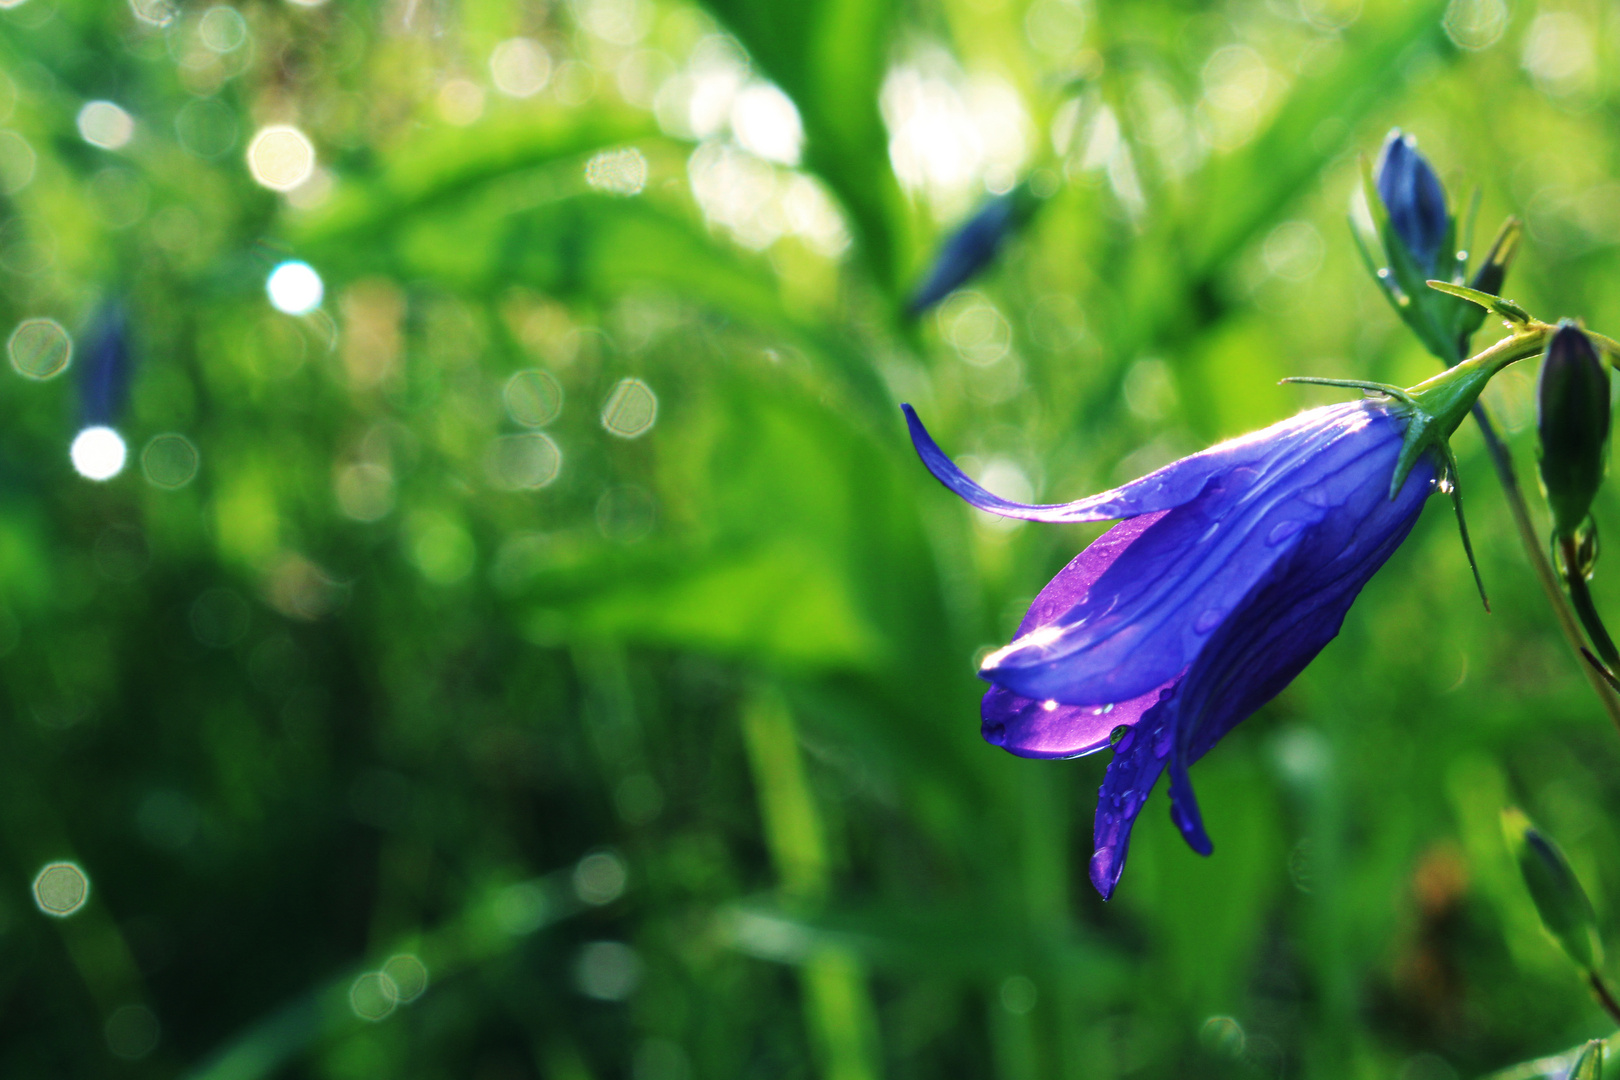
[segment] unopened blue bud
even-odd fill
[[[1544,354],[1537,385],[1537,422],[1540,476],[1552,515],[1555,534],[1561,537],[1573,536],[1585,520],[1603,478],[1610,427],[1610,386],[1608,369],[1587,334],[1573,321],[1561,321]]]
[[[986,203],[945,241],[931,265],[925,279],[908,302],[908,312],[914,316],[923,312],[969,281],[993,261],[1007,237],[1029,217],[1034,205],[1032,196],[1023,188],[1019,187]]]
[[[1429,277],[1434,276],[1438,258],[1451,224],[1444,189],[1426,158],[1417,150],[1415,138],[1394,128],[1386,139],[1375,169],[1376,190],[1388,213],[1392,228],[1420,270]]]
[[[1509,808],[1501,813],[1504,833],[1544,926],[1571,959],[1584,971],[1594,971],[1601,960],[1601,948],[1592,904],[1559,846],[1535,829],[1519,809]]]
[[[133,361],[127,313],[121,302],[113,301],[105,305],[97,315],[91,329],[80,372],[80,392],[82,420],[85,425],[115,425],[127,400],[132,372]]]

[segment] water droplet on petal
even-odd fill
[[[1121,742],[1130,731],[1129,725],[1119,725],[1112,730],[1110,734],[1110,744],[1116,746]]]
[[[1194,625],[1195,633],[1205,634],[1210,632],[1220,625],[1226,614],[1225,609],[1210,609],[1205,611],[1199,616]]]
[[[1283,520],[1273,527],[1267,536],[1266,543],[1273,546],[1278,545],[1297,533],[1303,526],[1302,522],[1295,520]]]

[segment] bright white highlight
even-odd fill
[[[801,119],[794,104],[779,88],[767,83],[755,82],[742,89],[732,101],[730,120],[734,135],[743,148],[764,159],[791,166],[799,164],[803,134]]]
[[[315,149],[309,138],[296,128],[283,125],[276,125],[261,129],[253,138],[248,148],[247,159],[250,171],[257,182],[273,190],[284,192],[289,191],[308,180],[315,170],[316,162]]]
[[[134,121],[130,114],[119,106],[109,101],[92,101],[83,106],[77,116],[76,123],[81,136],[88,142],[101,148],[110,150],[122,148],[129,143],[134,133]]]
[[[95,481],[109,480],[121,472],[126,462],[127,450],[125,442],[114,429],[104,426],[92,426],[81,431],[71,444],[70,457],[74,468],[80,475]]]
[[[299,261],[288,261],[280,264],[273,269],[266,282],[266,291],[271,304],[279,311],[292,315],[304,315],[319,307],[325,294],[322,280],[316,271],[306,263]]]

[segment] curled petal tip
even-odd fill
[[[1089,873],[1091,881],[1103,901],[1110,901],[1118,882],[1123,864],[1112,847],[1101,847],[1094,852],[1090,864]]]

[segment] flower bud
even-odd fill
[[[85,425],[114,425],[127,402],[134,360],[129,337],[128,319],[123,305],[116,300],[105,305],[97,315],[89,337],[80,372],[80,396],[82,419]]]
[[[1587,515],[1603,476],[1610,425],[1610,392],[1608,368],[1587,335],[1574,322],[1563,320],[1545,350],[1537,386],[1537,428],[1539,440],[1539,472],[1553,518],[1554,533],[1561,537],[1574,535]]]
[[[1388,213],[1391,227],[1413,261],[1426,277],[1434,277],[1439,256],[1451,224],[1443,187],[1426,158],[1418,151],[1413,137],[1394,128],[1386,139],[1375,168],[1375,188]]]
[[[911,315],[917,315],[931,307],[974,277],[993,261],[1005,239],[1028,219],[1035,206],[1034,198],[1021,185],[1006,194],[991,199],[949,237],[938,252],[924,280],[910,299],[907,309]]]
[[[1523,229],[1517,218],[1509,217],[1502,225],[1490,248],[1477,268],[1469,284],[1471,288],[1494,296],[1500,294],[1508,270],[1517,252]],[[1483,309],[1479,309],[1482,322],[1484,313]]]
[[[1563,853],[1554,842],[1535,829],[1519,809],[1509,808],[1501,812],[1504,832],[1544,926],[1571,959],[1585,971],[1594,971],[1602,960],[1593,907]]]
[[[1568,1080],[1601,1080],[1603,1071],[1604,1051],[1604,1041],[1595,1039],[1587,1042],[1581,1049],[1567,1075]]]

